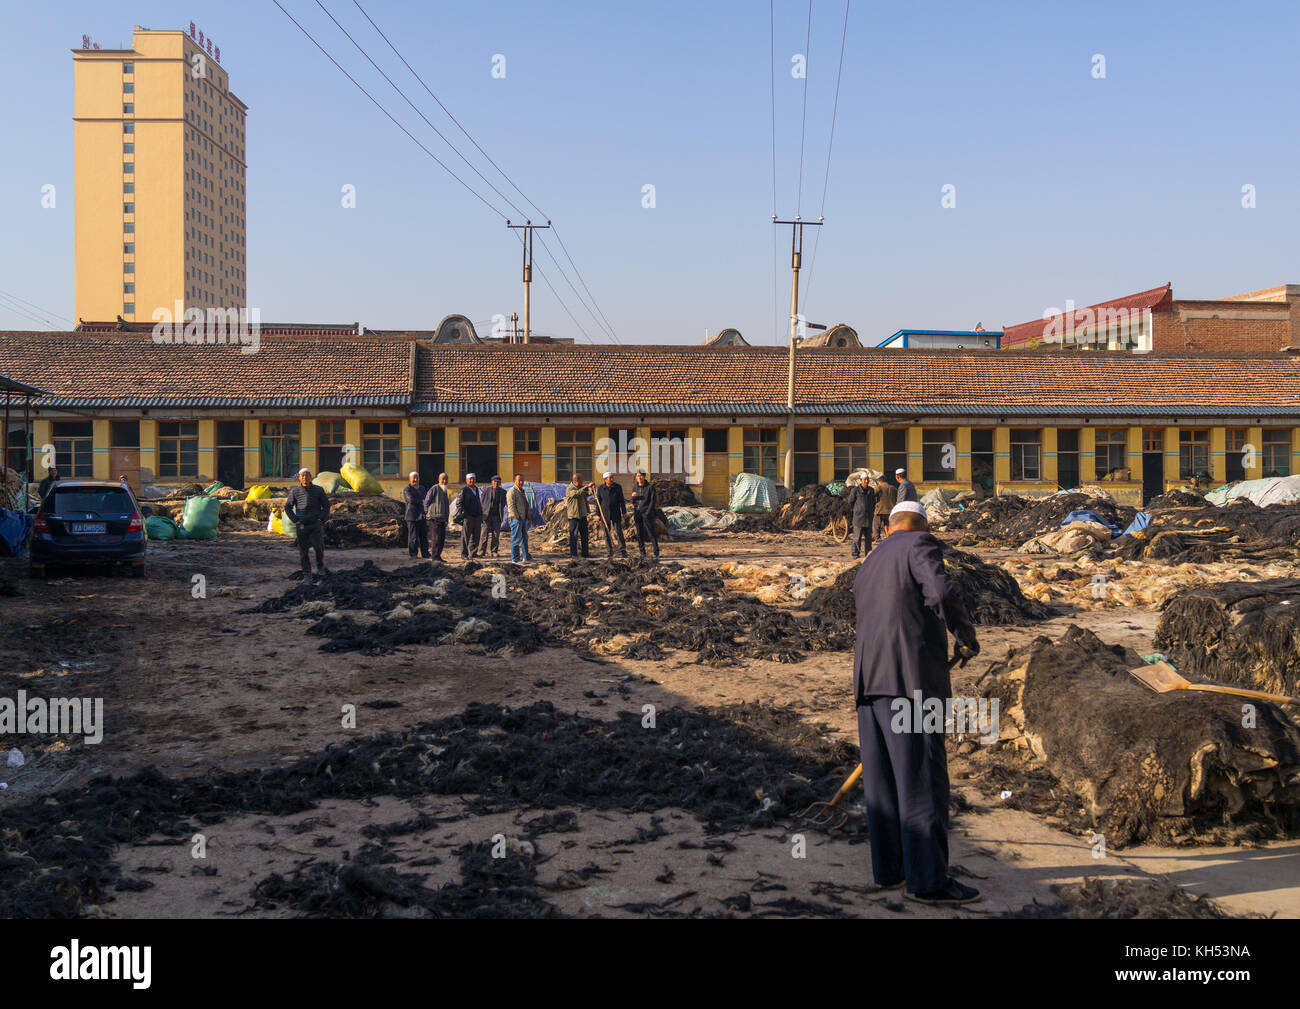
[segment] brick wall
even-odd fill
[[[1202,302],[1175,301],[1171,312],[1153,314],[1153,346],[1156,351],[1214,351],[1275,352],[1300,340],[1300,302],[1285,303]]]

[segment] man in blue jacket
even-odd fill
[[[901,502],[890,512],[888,536],[862,562],[854,581],[858,629],[854,658],[854,690],[858,716],[863,775],[874,877],[878,886],[890,888],[905,884],[908,898],[936,905],[955,905],[979,898],[978,891],[952,878],[948,872],[949,785],[942,714],[936,732],[895,717],[900,699],[910,708],[934,697],[942,704],[952,695],[946,637],[951,629],[964,659],[978,653],[979,646],[965,606],[945,572],[940,542],[929,531],[924,509],[918,502]]]
[[[483,516],[483,509],[480,497],[480,489],[477,485],[475,473],[469,473],[466,477],[466,484],[458,498],[460,519],[462,524],[462,538],[461,547],[463,559],[469,560],[477,549],[479,534]]]

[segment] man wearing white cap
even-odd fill
[[[408,474],[408,483],[403,492],[405,507],[404,517],[407,525],[408,535],[408,553],[411,558],[421,557],[430,558],[428,534],[428,521],[426,515],[424,501],[427,490],[421,483],[419,472],[413,471]]]
[[[324,550],[324,526],[330,510],[329,500],[323,489],[313,483],[311,471],[304,467],[297,474],[298,485],[287,493],[284,514],[295,524],[297,544],[299,548],[303,580],[310,579],[312,575],[309,551],[315,549],[317,576],[328,574],[323,562]]]
[[[898,486],[897,503],[910,502],[915,502],[919,500],[915,485],[907,478],[906,471],[902,468],[895,470],[895,478]]]
[[[604,472],[602,485],[597,488],[596,497],[607,544],[607,557],[613,559],[613,538],[617,536],[621,557],[626,560],[627,554],[623,525],[625,512],[625,498],[623,489],[613,478],[612,472]]]
[[[445,544],[447,527],[451,510],[448,492],[448,475],[444,472],[438,475],[438,482],[431,487],[426,494],[424,501],[425,514],[428,522],[431,541],[431,559],[441,562]]]
[[[914,500],[897,504],[889,515],[889,534],[861,563],[853,583],[858,623],[854,660],[854,682],[872,863],[876,884],[886,888],[905,886],[907,898],[945,907],[978,899],[978,891],[950,877],[948,869],[949,784],[942,716],[937,727],[920,719],[899,719],[900,705],[923,707],[933,698],[942,707],[952,692],[947,651],[948,631],[956,635],[958,657],[965,659],[979,653],[978,641],[962,600],[945,572],[941,544],[929,531],[924,508]]]

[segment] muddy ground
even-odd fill
[[[957,910],[935,911],[874,888],[860,816],[832,835],[803,828],[778,805],[763,770],[699,760],[699,789],[602,805],[571,784],[546,796],[533,767],[516,782],[503,766],[482,795],[380,787],[365,795],[317,794],[300,809],[201,809],[110,851],[112,869],[95,901],[71,901],[66,912],[119,917],[474,914],[645,916],[1050,916],[1068,913],[1300,915],[1300,841],[1271,842],[1250,847],[1133,848],[1099,854],[1095,837],[1064,820],[1019,808],[1014,782],[992,789],[954,749],[953,872],[984,891],[985,901]],[[9,560],[0,572],[21,594],[0,598],[0,695],[24,687],[60,696],[104,698],[105,736],[97,746],[69,739],[20,740],[27,763],[0,769],[0,811],[84,785],[100,776],[129,776],[151,766],[175,781],[224,773],[285,781],[299,761],[388,732],[395,747],[442,737],[425,726],[461,716],[475,703],[519,709],[545,702],[576,725],[642,724],[652,704],[661,733],[698,711],[727,724],[741,710],[792,712],[807,731],[808,748],[781,772],[820,794],[855,764],[856,726],[850,687],[851,652],[812,652],[796,663],[753,660],[716,668],[678,650],[661,661],[590,655],[555,646],[512,658],[479,654],[473,645],[408,645],[385,657],[322,651],[307,622],[290,614],[246,612],[286,591],[298,566],[294,547],[273,533],[224,532],[219,540],[153,544],[145,580],[85,571],[32,582]],[[1143,608],[1068,611],[1035,625],[981,628],[982,654],[956,681],[969,684],[1010,649],[1078,624],[1111,643],[1149,653],[1160,614]],[[664,559],[709,568],[730,561],[804,567],[847,558],[823,533],[722,534],[665,544]],[[727,785],[733,812],[737,772],[753,795],[753,815],[718,823],[698,798]],[[373,562],[389,570],[410,564],[404,549],[333,550],[326,560],[335,571]],[[791,732],[755,723],[755,748],[779,745]],[[347,705],[355,706],[355,729],[341,724]],[[1131,880],[1121,885],[1084,884],[1090,878]],[[205,857],[196,859],[194,834],[201,834]],[[994,560],[1008,551],[978,550]]]

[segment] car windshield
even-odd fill
[[[56,488],[52,493],[46,507],[47,511],[56,515],[82,513],[92,513],[100,515],[117,514],[131,514],[134,510],[129,494],[122,489],[112,488]]]

